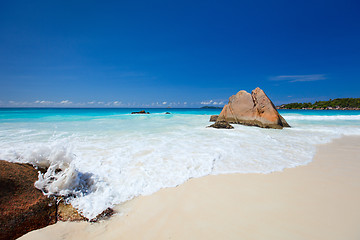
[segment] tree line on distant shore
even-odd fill
[[[343,110],[360,110],[360,98],[339,98],[335,99],[331,99],[328,101],[317,101],[314,103],[294,103],[284,104],[280,106],[276,107],[279,109],[314,109],[323,110],[327,109],[330,110],[334,109]]]

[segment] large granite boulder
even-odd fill
[[[15,239],[30,231],[41,228],[56,222],[56,205],[55,201],[43,195],[42,192],[34,187],[34,182],[38,180],[38,171],[28,164],[23,164],[11,163],[6,161],[0,160],[0,239],[3,240]]]
[[[241,124],[245,125],[262,127],[263,128],[270,128],[281,129],[284,127],[290,127],[290,126],[283,117],[279,114],[271,100],[267,96],[261,88],[256,88],[251,94],[243,90],[234,95],[229,98],[229,102],[223,108],[216,122],[221,122],[225,121],[229,123]]]

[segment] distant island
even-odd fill
[[[280,106],[277,106],[277,109],[298,109],[319,110],[360,110],[360,98],[339,98],[335,99],[331,99],[328,101],[318,101],[314,103],[294,103],[284,104]]]
[[[209,106],[205,106],[201,107],[201,109],[222,109],[223,107]]]

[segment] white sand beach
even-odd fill
[[[59,222],[54,225],[28,233],[19,239],[25,240],[58,239],[277,239],[307,239],[325,240],[336,239],[360,239],[360,137],[344,137],[327,144],[318,146],[313,162],[307,165],[269,174],[233,174],[210,176],[195,179],[191,179],[178,187],[163,189],[151,195],[136,198],[117,208],[120,214],[99,223],[76,222]]]

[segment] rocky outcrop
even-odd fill
[[[85,221],[96,222],[100,220],[106,219],[114,214],[114,210],[110,208],[108,208],[98,215],[93,219],[89,219],[83,216],[70,204],[64,203],[66,202],[62,199],[58,202],[57,209],[57,221]]]
[[[290,126],[283,117],[279,114],[274,105],[264,92],[264,91],[257,87],[251,94],[243,90],[234,95],[229,98],[229,103],[224,106],[216,122],[224,122],[247,125],[250,126],[256,126],[264,128],[270,128],[281,129],[284,127],[290,127]]]
[[[28,164],[13,163],[0,160],[0,240],[8,240],[15,239],[25,234],[30,231],[45,227],[58,221],[86,221],[95,222],[112,216],[114,212],[111,208],[107,209],[93,219],[88,219],[84,217],[70,204],[66,204],[63,197],[49,198],[33,185],[38,179],[38,170],[46,173],[46,169],[40,169],[36,170],[32,165]]]
[[[112,208],[108,208],[101,213],[96,216],[97,217],[88,221],[92,222],[96,222],[100,220],[104,220],[110,218],[115,212]]]
[[[211,115],[210,120],[208,121],[212,122],[216,122],[217,118],[218,120],[218,115]]]
[[[149,114],[151,113],[144,111],[146,110],[142,110],[138,112],[133,112],[130,114]]]
[[[60,221],[86,221],[89,219],[87,219],[78,213],[78,212],[71,204],[67,204],[62,200],[60,201],[59,202],[57,208],[57,220]]]
[[[225,121],[216,121],[215,123],[209,126],[210,127],[215,128],[217,128],[222,129],[220,128],[229,129],[233,129],[234,127],[227,122]]]
[[[0,239],[3,240],[15,239],[30,231],[47,226],[56,222],[56,206],[55,201],[43,195],[42,192],[34,187],[34,182],[38,180],[38,172],[30,164],[18,164],[0,160]]]

